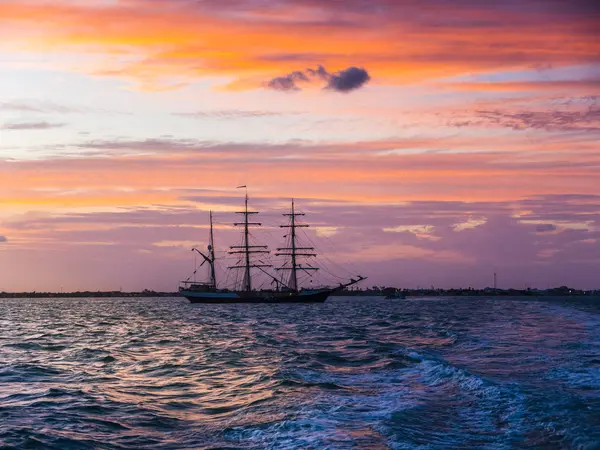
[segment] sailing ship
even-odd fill
[[[273,266],[262,261],[256,261],[252,255],[269,254],[268,246],[262,245],[253,245],[250,241],[250,228],[262,226],[261,222],[254,222],[249,219],[259,213],[248,209],[248,194],[245,195],[245,210],[237,213],[243,216],[243,220],[233,224],[243,228],[243,239],[241,245],[230,247],[229,254],[240,256],[239,262],[227,269],[244,271],[240,290],[231,290],[218,287],[215,268],[215,252],[212,211],[209,215],[210,226],[208,252],[204,252],[193,248],[202,258],[201,266],[208,263],[210,279],[206,282],[189,281],[191,277],[180,283],[179,292],[192,303],[323,303],[333,293],[358,283],[367,277],[359,276],[337,286],[318,288],[303,288],[299,286],[299,272],[312,273],[320,269],[310,264],[301,262],[303,258],[316,258],[315,248],[302,246],[298,241],[298,229],[310,226],[299,223],[297,218],[305,214],[296,212],[293,199],[290,212],[282,215],[289,218],[289,223],[279,227],[288,229],[288,246],[277,248],[275,255],[287,258],[287,263],[274,269],[276,274],[288,273],[287,277],[281,277],[271,274],[268,270]],[[255,289],[253,283],[253,268],[269,278],[276,284],[276,289]]]

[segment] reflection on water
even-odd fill
[[[478,298],[393,300],[357,298],[335,298],[322,305],[191,305],[180,299],[0,300],[0,446],[55,448],[345,448],[574,447],[593,448],[600,439],[600,307],[590,304]]]

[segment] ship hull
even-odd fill
[[[248,303],[252,304],[261,303],[284,304],[293,303],[324,303],[335,289],[322,289],[320,290],[305,290],[298,292],[262,292],[258,291],[246,292],[242,291],[238,292],[199,292],[183,290],[180,293],[192,303],[222,304],[241,303]]]

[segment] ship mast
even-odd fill
[[[228,267],[231,269],[244,269],[244,276],[242,286],[242,290],[249,292],[252,290],[251,272],[251,268],[260,268],[271,267],[271,265],[263,264],[252,264],[251,258],[251,254],[264,253],[269,253],[266,245],[250,245],[249,238],[249,226],[261,226],[262,224],[258,222],[250,222],[249,219],[250,215],[257,214],[259,213],[256,211],[248,211],[248,196],[246,192],[245,201],[245,210],[241,212],[237,212],[235,213],[244,215],[244,222],[238,222],[233,224],[236,226],[244,226],[244,238],[241,246],[231,246],[229,253],[232,254],[244,254],[244,264]]]
[[[294,291],[298,291],[298,278],[297,274],[298,270],[309,271],[316,271],[318,268],[298,264],[298,257],[315,257],[316,255],[314,247],[298,247],[297,242],[297,236],[296,229],[310,227],[306,224],[297,224],[296,217],[305,215],[304,213],[295,213],[295,206],[294,201],[292,198],[291,213],[283,214],[283,216],[290,217],[290,224],[286,225],[280,225],[281,228],[290,228],[290,247],[277,248],[276,256],[287,256],[291,257],[291,267],[280,267],[275,270],[291,270],[288,286]]]
[[[215,261],[214,241],[212,211],[209,211],[209,217],[210,229],[208,251],[209,251],[208,256],[196,248],[192,248],[191,250],[196,252],[202,256],[203,261],[200,265],[200,267],[207,263],[209,264],[210,268],[210,286],[216,288]],[[193,274],[183,283],[188,283],[190,278],[194,275],[194,283],[195,281],[195,276],[198,268],[196,266]]]
[[[210,266],[211,274],[210,272],[212,286],[216,288],[215,260],[214,240],[213,229],[213,222],[212,211],[209,211],[210,227],[210,232],[209,249],[211,262]]]

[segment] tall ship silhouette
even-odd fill
[[[233,289],[219,288],[216,277],[215,264],[215,248],[212,211],[209,216],[209,244],[206,252],[193,248],[202,258],[201,266],[208,263],[209,271],[209,280],[205,282],[190,281],[191,276],[180,284],[179,292],[192,303],[323,303],[333,293],[363,281],[367,277],[359,276],[333,287],[305,288],[299,286],[299,273],[311,274],[320,269],[306,262],[302,262],[316,257],[315,248],[302,246],[298,240],[298,229],[310,226],[299,223],[297,218],[305,214],[296,212],[293,199],[290,212],[282,215],[289,219],[289,223],[280,227],[288,230],[286,247],[277,248],[275,256],[285,257],[286,262],[279,267],[274,267],[261,260],[257,260],[257,255],[270,253],[266,245],[254,245],[250,240],[250,228],[263,226],[260,222],[251,221],[259,212],[248,210],[248,194],[246,193],[244,211],[235,213],[243,217],[242,221],[233,224],[242,228],[242,245],[230,246],[228,253],[239,257],[237,263],[227,269],[242,271],[241,289]],[[271,289],[255,289],[253,276],[258,273],[269,278],[276,287]],[[276,273],[270,273],[271,268]]]

